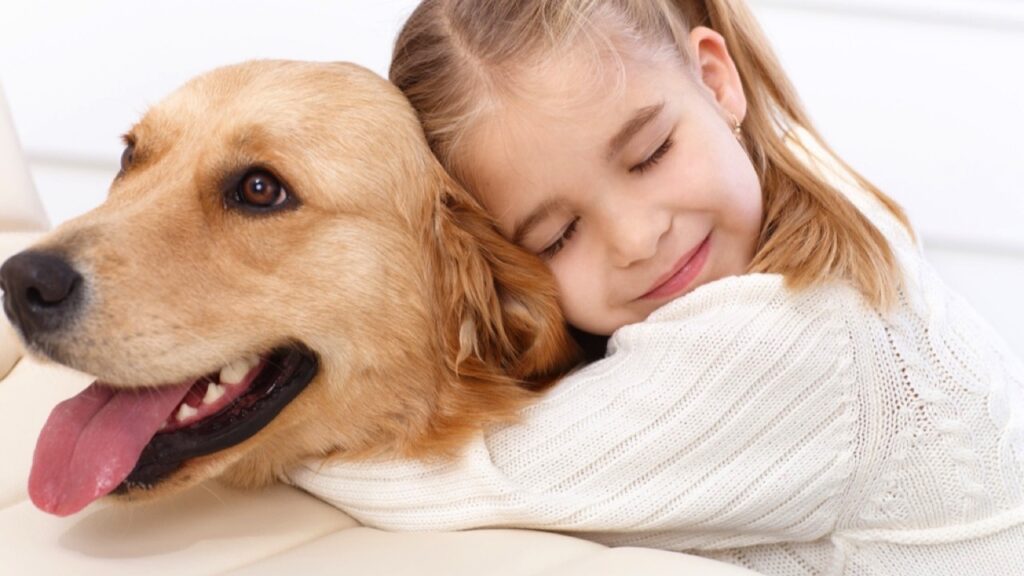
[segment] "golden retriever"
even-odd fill
[[[474,429],[507,420],[576,362],[577,352],[557,306],[554,283],[541,262],[504,241],[479,206],[450,179],[431,155],[413,110],[398,90],[377,75],[352,64],[257,61],[219,69],[191,81],[153,108],[126,135],[122,166],[102,206],[58,228],[28,250],[9,259],[0,270],[5,310],[31,352],[96,376],[98,382],[54,409],[39,438],[29,484],[32,501],[47,512],[65,516],[110,493],[134,501],[167,494],[218,476],[235,485],[253,487],[270,483],[302,458],[333,455],[349,458],[386,453],[411,457],[451,455]]]

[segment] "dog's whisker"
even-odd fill
[[[181,330],[185,335],[198,341],[209,350],[214,351],[220,358],[221,366],[228,366],[232,361],[219,352],[216,347],[211,345],[211,341],[207,338],[187,325],[173,318],[160,318],[160,320],[167,322],[174,328]]]
[[[211,340],[195,330],[194,328],[171,316],[165,316],[158,314],[151,314],[150,319],[156,326],[162,324],[166,326],[168,330],[175,330],[185,336],[197,341],[208,350],[216,352],[219,358],[221,367],[228,366],[238,358],[229,358],[219,352],[216,346],[211,345]],[[270,355],[261,355],[261,357],[268,366],[277,369],[285,369],[284,365],[276,361]],[[216,382],[207,376],[202,376],[212,383]]]
[[[215,498],[217,499],[218,503],[222,505],[225,504],[224,498],[220,495],[206,482],[199,484],[200,487]]]

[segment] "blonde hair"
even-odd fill
[[[739,0],[424,0],[407,20],[396,42],[389,78],[405,93],[418,113],[432,150],[452,175],[467,185],[465,169],[458,161],[460,140],[488,109],[518,65],[528,60],[555,55],[611,19],[624,34],[651,47],[671,47],[687,62],[689,58],[686,39],[692,26],[707,26],[723,36],[743,83],[748,106],[741,137],[760,179],[764,203],[764,215],[756,253],[748,272],[781,273],[793,289],[836,278],[848,280],[878,309],[888,309],[903,283],[890,245],[880,231],[817,171],[799,158],[792,147],[804,145],[791,134],[802,131],[823,148],[864,189],[875,196],[910,230],[906,217],[899,206],[835,155],[818,134],[750,10]]]

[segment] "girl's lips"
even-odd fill
[[[710,235],[703,240],[699,246],[683,256],[666,276],[658,280],[650,291],[642,296],[641,299],[663,299],[677,295],[684,291],[701,272],[706,262],[709,251]]]

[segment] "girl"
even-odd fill
[[[546,260],[559,284],[561,305],[573,326],[589,334],[611,335],[606,357],[566,377],[517,424],[483,432],[455,462],[312,463],[292,473],[292,481],[339,506],[366,524],[394,529],[457,529],[485,526],[513,526],[570,532],[606,543],[686,550],[773,574],[1024,574],[1024,367],[925,263],[901,209],[823,146],[748,9],[739,0],[425,0],[407,22],[396,46],[391,77],[417,108],[431,146],[444,165],[485,205],[507,237]]]

